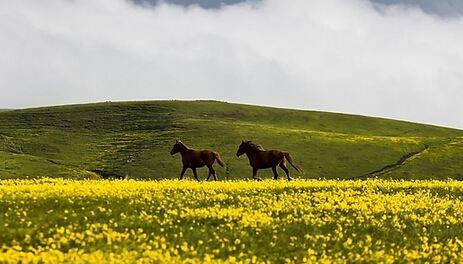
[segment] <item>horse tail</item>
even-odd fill
[[[220,153],[214,152],[213,153],[215,158],[220,166],[223,167],[225,166],[225,164],[221,158],[219,154]]]
[[[294,169],[300,173],[300,174],[304,174],[304,171],[300,167],[295,164],[290,154],[288,153],[290,152],[283,152],[283,154],[286,159]]]

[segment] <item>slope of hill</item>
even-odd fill
[[[111,174],[140,179],[178,178],[181,165],[179,156],[170,157],[169,151],[176,139],[181,139],[192,148],[207,148],[219,151],[229,168],[225,171],[217,167],[219,178],[238,179],[250,177],[250,169],[246,157],[236,158],[235,152],[242,139],[250,139],[268,149],[282,149],[290,151],[299,165],[304,168],[305,174],[295,178],[366,178],[371,177],[413,179],[463,179],[463,131],[426,125],[377,118],[331,113],[270,108],[211,101],[150,101],[146,102],[111,102],[80,105],[73,105],[6,111],[0,113],[0,173],[1,179],[34,177],[95,178],[102,174]],[[270,178],[270,171],[259,171],[260,176]],[[199,174],[203,179],[206,172],[204,168]]]

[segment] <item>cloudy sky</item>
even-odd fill
[[[192,99],[210,99],[293,108],[320,110],[378,116],[463,128],[463,38],[463,0],[263,0],[244,1],[236,0],[175,0],[159,2],[155,0],[20,0],[8,1],[0,1],[0,109],[113,100]]]

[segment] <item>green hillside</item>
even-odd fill
[[[463,131],[385,119],[322,112],[291,110],[208,101],[150,101],[146,102],[112,102],[4,111],[0,112],[0,175],[1,179],[12,178],[59,177],[80,179],[100,177],[94,171],[140,179],[177,178],[181,167],[180,156],[171,157],[169,152],[176,139],[181,139],[191,147],[213,149],[221,153],[223,159],[228,165],[228,170],[217,169],[220,178],[238,179],[250,177],[250,168],[246,157],[235,157],[236,150],[242,139],[250,139],[268,149],[283,149],[291,152],[297,163],[306,171],[302,176],[292,173],[297,178],[366,178],[370,177],[416,179],[463,179]],[[271,171],[259,171],[260,177],[271,178]],[[205,179],[206,169],[200,169],[200,177]]]

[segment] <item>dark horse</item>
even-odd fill
[[[183,166],[179,179],[182,180],[185,172],[188,168],[192,169],[194,176],[197,181],[200,181],[197,175],[196,168],[207,166],[209,170],[208,176],[206,180],[209,180],[211,174],[214,178],[214,180],[217,180],[216,172],[213,168],[213,164],[216,159],[220,166],[224,167],[224,163],[221,159],[218,153],[210,150],[195,150],[190,148],[183,143],[179,140],[177,140],[172,149],[170,153],[173,155],[179,152],[181,153]]]
[[[245,153],[249,160],[251,166],[253,170],[253,179],[258,180],[262,180],[256,176],[259,169],[272,168],[275,180],[278,179],[277,166],[280,166],[286,174],[288,181],[291,180],[288,168],[286,166],[286,161],[288,161],[299,173],[303,173],[302,169],[295,165],[289,153],[284,151],[276,150],[271,150],[265,151],[261,146],[254,143],[250,141],[242,141],[242,142],[237,151],[236,155],[238,157]]]

